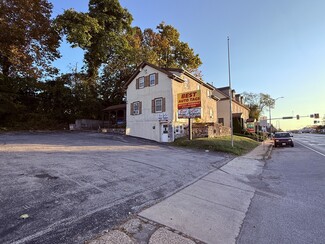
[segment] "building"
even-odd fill
[[[240,94],[236,94],[235,90],[231,90],[232,100],[232,112],[233,124],[234,132],[239,132],[245,128],[245,124],[247,119],[249,119],[249,113],[250,109],[243,104],[243,98]],[[220,88],[215,88],[212,94],[220,99],[217,104],[218,118],[218,123],[222,124],[226,126],[230,127],[230,98],[229,94],[230,87],[222,87]]]
[[[217,99],[212,93],[214,87],[204,82],[183,69],[162,68],[145,62],[136,68],[136,70],[127,82],[125,86],[126,90],[127,103],[126,110],[126,134],[129,135],[148,139],[160,142],[172,142],[177,137],[185,134],[185,130],[188,126],[189,122],[188,118],[182,118],[184,110],[178,109],[178,95],[185,93],[189,96],[200,96],[201,105],[200,109],[193,109],[193,111],[201,114],[200,118],[191,119],[195,122],[208,123],[217,123]]]

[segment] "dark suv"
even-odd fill
[[[294,147],[294,143],[292,138],[288,132],[276,132],[274,135],[273,139],[274,141],[274,147],[281,146],[289,146]]]

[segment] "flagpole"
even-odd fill
[[[230,104],[230,120],[231,136],[231,144],[232,148],[234,146],[233,135],[233,126],[232,109],[232,96],[231,79],[230,62],[230,50],[229,39],[229,35],[227,38],[228,55],[228,70],[229,86],[229,98]]]

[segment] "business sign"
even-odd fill
[[[158,120],[161,121],[168,121],[168,114],[166,113],[159,113],[158,116]]]
[[[177,99],[178,103],[177,103],[179,111],[181,109],[192,108],[196,108],[201,107],[201,91],[199,90],[195,90],[197,91],[194,91],[182,93],[177,94]]]
[[[251,133],[255,133],[255,123],[253,122],[247,122],[246,127],[247,125],[246,131],[247,129],[247,132]]]
[[[201,118],[201,108],[199,107],[200,108],[195,108],[179,109],[178,112],[178,118]]]

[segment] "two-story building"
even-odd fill
[[[218,102],[217,108],[218,112],[218,123],[222,124],[226,126],[230,127],[230,98],[229,94],[231,94],[232,102],[232,116],[234,128],[234,132],[241,132],[236,130],[240,130],[240,128],[244,129],[247,119],[249,119],[249,109],[243,102],[243,98],[240,94],[236,94],[235,90],[232,89],[231,93],[229,93],[230,89],[229,87],[222,87],[220,88],[215,88],[213,91],[213,95],[214,95],[220,99]]]
[[[148,139],[160,142],[171,142],[179,135],[183,135],[189,124],[189,120],[183,117],[187,110],[179,109],[178,100],[180,94],[186,93],[190,96],[200,96],[200,108],[196,108],[195,111],[198,115],[193,120],[197,122],[208,123],[217,123],[217,98],[211,94],[215,87],[204,82],[190,73],[183,69],[161,68],[149,63],[143,62],[136,70],[125,84],[127,101],[126,112],[126,134],[129,135]]]

